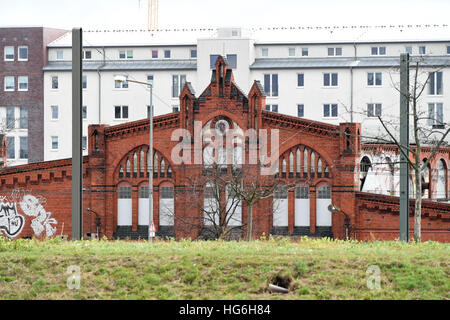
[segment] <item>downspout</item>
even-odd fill
[[[103,54],[103,59],[102,63],[98,68],[97,66],[98,82],[98,123],[101,124],[101,76],[100,69],[102,69],[105,65],[105,49],[104,47],[102,48]]]

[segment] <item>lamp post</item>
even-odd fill
[[[344,214],[344,221],[346,237],[346,240],[349,240],[349,230],[351,226],[350,222],[350,218],[346,212],[345,212],[337,206],[330,204],[327,209],[332,213],[341,212]]]
[[[153,224],[153,116],[152,95],[153,95],[152,91],[153,87],[150,83],[127,79],[127,77],[118,75],[114,77],[114,81],[125,82],[131,82],[145,85],[149,86],[150,90],[149,128],[149,148],[148,157],[149,157],[148,161],[149,173],[148,171],[149,179],[149,226],[148,241],[151,242],[154,236],[150,231],[150,228]]]

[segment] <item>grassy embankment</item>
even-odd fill
[[[366,243],[304,239],[295,243],[285,239],[248,242],[194,241],[160,242],[92,241],[68,242],[54,239],[46,241],[28,240],[0,241],[0,299],[7,299],[450,299],[450,245],[432,242],[407,244],[396,242],[380,242]],[[67,289],[68,266],[79,266],[81,273],[80,289]],[[365,271],[373,264],[380,268],[380,289],[369,289],[366,282],[371,275]],[[273,294],[268,289],[268,283],[277,283],[290,287],[290,294]]]

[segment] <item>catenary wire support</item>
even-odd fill
[[[82,66],[82,28],[73,28],[72,33],[72,240],[80,240],[82,237],[82,143],[81,145],[82,137]]]

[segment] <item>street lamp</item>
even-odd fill
[[[331,213],[342,212],[344,215],[345,216],[344,221],[346,236],[346,240],[350,239],[349,238],[350,219],[347,213],[345,213],[342,209],[337,206],[333,205],[335,204],[330,204],[327,208]]]
[[[116,75],[114,78],[115,81],[122,82],[131,82],[145,85],[149,86],[150,90],[150,94],[149,127],[149,150],[148,157],[149,157],[148,161],[149,173],[148,171],[149,177],[149,228],[148,241],[151,242],[154,235],[150,232],[150,228],[153,224],[153,120],[152,91],[153,87],[150,83],[133,80],[128,79],[126,76],[120,75]]]

